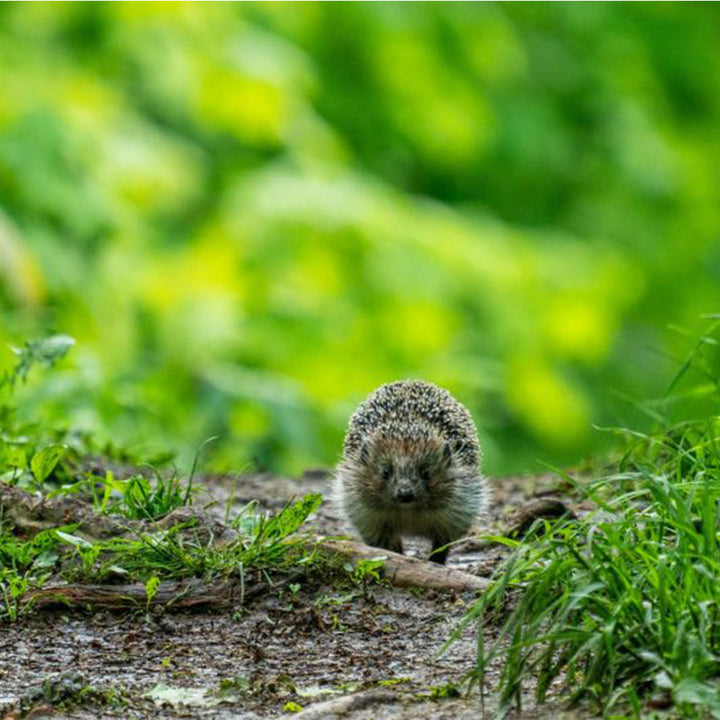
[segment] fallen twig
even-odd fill
[[[237,604],[240,596],[239,583],[235,581],[208,584],[196,579],[182,581],[162,581],[149,602],[145,586],[139,583],[130,585],[61,585],[47,586],[27,594],[22,602],[41,608],[60,606],[69,607],[88,607],[120,610],[135,607],[163,607],[177,609],[191,609],[200,607],[221,610],[229,609]],[[246,600],[268,586],[263,585],[246,590],[245,595]]]
[[[398,587],[418,587],[464,591],[476,591],[486,589],[489,584],[488,580],[456,569],[427,561],[398,554],[387,550],[371,547],[358,542],[346,540],[325,540],[320,542],[320,546],[331,553],[339,554],[352,560],[365,560],[381,557],[385,559],[383,568],[385,580]]]

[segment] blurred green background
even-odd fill
[[[22,412],[150,453],[169,447],[186,459],[210,435],[219,435],[212,462],[220,468],[295,471],[337,460],[347,419],[357,402],[383,381],[419,376],[447,387],[469,406],[479,426],[490,473],[538,468],[536,458],[566,464],[605,447],[608,437],[592,428],[633,418],[634,399],[660,394],[689,345],[687,337],[706,325],[700,315],[717,310],[720,273],[720,7],[713,3],[2,3],[0,17],[0,369],[14,362],[8,347],[49,332],[68,333],[78,344],[58,371],[36,379],[24,389]]]

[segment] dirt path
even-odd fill
[[[0,630],[0,718],[20,717],[16,707],[21,698],[34,707],[31,718],[206,718],[256,720],[285,717],[302,708],[298,718],[365,720],[386,718],[474,720],[483,716],[478,695],[453,700],[453,686],[474,663],[475,637],[470,631],[439,659],[435,655],[472,601],[472,596],[440,592],[417,592],[381,587],[341,591],[316,583],[289,587],[253,600],[250,606],[232,614],[173,614],[151,618],[141,613],[124,614],[65,612],[34,614]],[[197,500],[213,503],[216,512],[224,514],[229,503],[231,515],[253,498],[269,509],[279,509],[290,499],[308,492],[328,492],[327,473],[315,470],[296,480],[267,475],[249,475],[236,478],[205,477],[206,495]],[[487,526],[492,528],[531,494],[544,489],[552,482],[549,478],[508,478],[495,482],[495,501]],[[499,560],[500,552],[471,540],[451,553],[449,564],[479,575],[488,575]],[[327,501],[312,520],[318,532],[329,536],[345,533],[335,507]],[[42,702],[42,693],[35,689],[45,681],[45,698],[77,697],[77,688],[90,687],[100,692],[85,692],[77,706],[59,709]],[[539,709],[528,706],[517,718],[576,718],[548,704]],[[428,549],[413,544],[408,552],[420,555]],[[488,718],[494,705],[492,696],[487,701]]]

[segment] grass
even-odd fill
[[[103,477],[88,472],[78,479],[49,490],[48,494],[51,498],[60,495],[74,495],[88,499],[92,504],[93,509],[98,513],[120,515],[129,519],[159,520],[175,509],[192,504],[194,479],[192,473],[186,485],[175,471],[167,475],[156,472],[154,478],[150,479],[140,474],[134,474],[126,478],[116,478],[112,471],[108,470]]]
[[[717,416],[717,383],[712,378],[700,395],[711,394],[715,411],[707,419],[677,423],[650,435],[626,433],[633,440],[612,473],[586,484],[573,481],[581,498],[589,500],[596,509],[584,518],[555,522],[539,521],[523,541],[495,538],[513,548],[510,555],[497,572],[489,590],[474,604],[446,644],[446,648],[472,623],[477,623],[478,648],[475,666],[469,674],[470,684],[477,683],[485,695],[491,666],[500,665],[500,717],[514,706],[521,707],[524,692],[532,688],[537,701],[543,702],[551,693],[574,703],[591,700],[605,716],[642,717],[650,695],[664,695],[684,718],[720,717],[720,420]],[[686,373],[703,346],[715,346],[712,342],[699,343],[680,371]],[[700,363],[706,382],[708,363]],[[485,634],[490,625],[499,631]]]
[[[49,579],[82,582],[142,582],[145,586],[149,604],[162,581],[194,577],[209,581],[228,578],[270,580],[272,575],[310,563],[314,558],[296,532],[320,503],[320,495],[309,495],[271,516],[252,503],[229,525],[237,532],[234,540],[220,545],[201,528],[193,529],[193,520],[165,528],[153,523],[177,508],[192,504],[198,457],[209,440],[199,449],[186,483],[176,472],[167,475],[156,471],[151,479],[137,473],[121,480],[108,469],[102,476],[80,470],[90,453],[83,445],[67,442],[63,431],[44,429],[16,421],[15,390],[35,366],[53,367],[74,344],[68,336],[56,336],[26,343],[17,353],[16,367],[0,376],[0,481],[46,496],[73,495],[97,512],[128,520],[128,533],[121,537],[97,540],[81,536],[73,525],[44,530],[30,539],[22,539],[0,511],[0,622],[14,622],[29,606],[22,601],[28,592],[43,586]],[[132,521],[146,520],[147,532],[131,531]]]
[[[310,560],[301,537],[289,537],[297,532],[308,516],[318,508],[322,499],[315,493],[291,504],[271,517],[252,504],[230,525],[238,531],[237,539],[224,545],[216,544],[212,538],[203,539],[184,523],[156,533],[143,533],[137,537],[121,538],[92,542],[67,534],[62,538],[65,543],[72,545],[77,559],[76,570],[83,580],[101,580],[110,575],[125,575],[132,580],[148,581],[152,576],[161,579],[179,579],[194,577],[209,580],[232,576],[243,578],[251,570],[263,573],[285,570],[301,561],[305,564]]]
[[[310,494],[270,517],[252,504],[231,524],[237,531],[237,539],[225,544],[216,544],[212,538],[201,539],[201,533],[194,533],[188,523],[131,537],[92,540],[73,534],[73,526],[44,531],[31,540],[24,541],[15,537],[8,528],[0,528],[0,621],[14,622],[26,607],[21,603],[26,591],[41,587],[50,578],[84,583],[116,581],[145,583],[149,600],[161,581],[194,577],[208,581],[235,578],[244,584],[250,575],[270,581],[272,576],[311,563],[314,556],[308,553],[302,537],[295,534],[309,515],[316,510],[321,501],[320,495]]]
[[[520,702],[530,688],[539,702],[558,694],[572,703],[591,700],[606,715],[642,717],[648,696],[660,693],[671,699],[683,717],[720,717],[720,419],[717,415],[720,386],[706,351],[718,352],[713,330],[696,344],[661,401],[647,410],[663,426],[652,434],[624,431],[629,447],[608,475],[583,484],[565,477],[595,509],[580,519],[538,522],[523,541],[496,538],[513,549],[489,589],[471,608],[449,640],[448,646],[472,624],[477,624],[478,653],[468,679],[486,692],[491,669],[500,664],[500,715]],[[22,596],[51,577],[86,582],[121,578],[146,585],[148,604],[163,580],[195,577],[204,579],[265,577],[314,561],[296,532],[319,504],[320,496],[310,495],[270,517],[252,504],[232,522],[238,538],[221,546],[186,524],[107,540],[91,540],[78,536],[72,526],[44,531],[31,540],[21,542],[0,519],[0,620],[15,621],[25,608]],[[68,452],[62,442],[39,442],[16,428],[0,459],[5,480],[59,493],[78,493],[98,511],[151,522],[192,501],[194,468],[186,484],[177,475],[116,479],[111,472],[71,479]],[[703,419],[669,423],[665,413],[679,398],[711,404]],[[24,377],[33,362],[51,362],[53,354],[34,348],[0,384],[7,390]],[[691,369],[699,370],[704,384],[678,395],[678,390]],[[372,562],[354,569],[354,580],[360,584],[377,576]],[[14,450],[20,438],[35,449],[20,456]]]

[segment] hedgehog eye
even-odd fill
[[[418,470],[418,474],[421,480],[427,484],[430,480],[430,468],[426,465],[421,465]]]
[[[388,480],[392,477],[393,471],[391,464],[385,464],[382,466],[381,473],[383,480]]]

